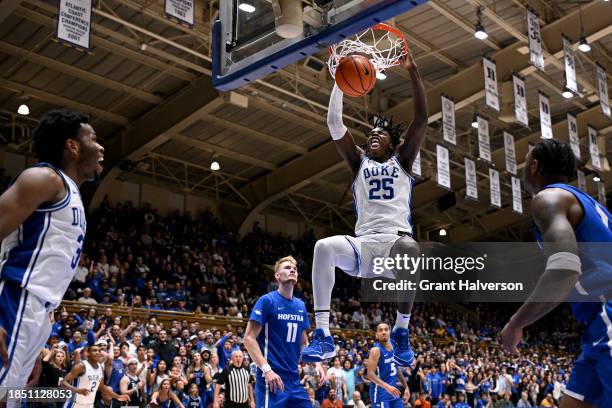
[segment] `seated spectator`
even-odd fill
[[[345,405],[352,406],[353,406],[357,408],[366,408],[366,404],[362,401],[360,392],[359,391],[355,391],[352,395],[352,399]]]

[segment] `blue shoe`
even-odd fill
[[[394,350],[394,362],[398,365],[402,367],[412,367],[415,361],[415,357],[414,352],[411,347],[409,339],[409,332],[407,329],[399,328],[393,330],[391,334],[391,342],[393,346]]]
[[[309,345],[302,350],[301,355],[301,360],[306,363],[314,363],[329,359],[336,355],[334,341],[332,336],[325,336],[323,329],[318,328],[313,331],[312,340]]]

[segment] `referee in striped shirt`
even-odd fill
[[[255,400],[253,394],[253,385],[254,380],[249,370],[243,367],[244,353],[240,350],[235,350],[231,356],[230,362],[220,374],[217,384],[215,385],[214,402],[213,408],[220,408],[219,399],[219,395],[221,391],[221,386],[225,387],[224,397],[225,403],[224,408],[255,408]]]

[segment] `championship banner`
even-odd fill
[[[421,161],[421,155],[420,151],[419,151],[413,163],[412,164],[411,173],[416,176],[420,177],[422,176]]]
[[[577,124],[577,117],[568,112],[567,117],[568,124],[569,142],[572,150],[577,159],[580,160],[580,153],[579,138]]]
[[[597,142],[597,138],[598,134],[597,130],[590,126],[588,126],[589,149],[592,165],[596,170],[601,170],[601,165],[599,147]]]
[[[542,47],[540,26],[538,14],[527,8],[526,11],[528,31],[528,38],[531,64],[543,72],[545,67],[544,62],[544,56]]]
[[[178,21],[187,25],[193,29],[194,24],[195,8],[195,0],[164,0],[164,11],[166,16],[178,20]]]
[[[456,145],[456,136],[455,113],[455,104],[453,100],[449,97],[442,95],[441,98],[442,109],[443,129],[443,139],[447,142]]]
[[[515,148],[514,139],[513,135],[505,131],[503,132],[504,138],[505,161],[506,163],[506,171],[514,175],[517,175],[517,168]]]
[[[90,46],[91,16],[92,10],[92,0],[60,0],[58,16],[56,37],[60,42],[65,43],[84,50],[88,50]]]
[[[579,189],[585,192],[587,192],[587,186],[585,173],[581,170],[577,170],[578,186]]]
[[[541,135],[541,139],[552,139],[553,137],[549,98],[548,96],[540,91],[538,91],[539,95],[540,113]]]
[[[513,208],[513,212],[519,214],[523,214],[522,198],[521,187],[521,183],[518,177],[511,176],[512,186]]]
[[[517,122],[527,127],[528,125],[528,114],[526,92],[525,84],[524,80],[520,77],[514,73],[513,78],[514,89],[515,105],[515,114]]]
[[[479,154],[479,158],[486,161],[491,162],[490,138],[489,133],[489,125],[487,120],[480,116],[477,116],[478,128],[478,136]]]
[[[496,67],[496,63],[486,57],[483,57],[483,62],[485,83],[485,87],[486,105],[497,111],[500,111],[499,96],[497,80]]]
[[[566,37],[562,35],[563,48],[564,52],[565,68],[565,74],[566,84],[567,88],[576,94],[578,94],[578,86],[576,78],[576,72],[575,59],[572,47],[571,41]]]
[[[597,78],[599,94],[601,108],[604,115],[610,118],[612,118],[611,108],[610,107],[608,90],[607,77],[607,73],[604,67],[597,63]]]
[[[501,196],[500,187],[499,172],[495,169],[489,167],[490,187],[490,197],[491,205],[501,209]]]
[[[476,166],[474,161],[466,157],[464,160],[465,167],[466,189],[466,197],[474,200],[478,200],[478,194],[476,172]]]
[[[606,191],[605,184],[603,181],[599,181],[598,183],[597,181],[598,191],[598,202],[604,206],[606,206],[607,201],[606,196]]]
[[[450,168],[449,157],[449,153],[448,149],[441,145],[437,145],[437,183],[442,187],[450,190],[451,188]]]

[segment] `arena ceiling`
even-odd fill
[[[197,0],[195,29],[186,28],[163,17],[163,0],[95,0],[90,53],[84,53],[55,42],[56,1],[28,0],[2,0],[0,7],[0,126],[11,134],[4,148],[29,153],[29,133],[45,110],[62,105],[89,113],[107,148],[107,162],[118,167],[107,176],[154,184],[219,200],[237,226],[264,211],[271,211],[349,232],[354,225],[350,174],[329,138],[325,121],[326,107],[332,83],[326,71],[313,69],[304,60],[231,93],[220,94],[211,88],[210,24],[217,16],[217,1]],[[416,184],[413,201],[414,218],[421,240],[443,227],[449,230],[449,240],[521,239],[529,228],[528,201],[524,198],[525,215],[512,214],[509,180],[505,170],[502,133],[505,129],[515,135],[519,169],[529,144],[539,138],[538,88],[550,96],[555,137],[567,138],[566,112],[578,113],[582,152],[587,152],[586,123],[592,124],[607,141],[612,125],[600,112],[595,85],[595,60],[606,67],[611,84],[612,14],[610,3],[598,0],[580,2],[584,32],[594,50],[588,54],[576,52],[578,80],[583,96],[567,100],[560,95],[564,85],[561,32],[577,41],[581,34],[578,1],[531,0],[431,0],[426,4],[394,19],[394,23],[408,35],[416,61],[426,82],[429,99],[429,134],[422,150],[423,178]],[[345,122],[362,143],[363,131],[376,111],[409,121],[412,115],[411,87],[407,73],[394,69],[369,97],[345,100]],[[484,54],[495,59],[500,80],[509,81],[513,71],[526,76],[531,129],[505,122],[485,109],[481,59]],[[477,135],[470,126],[475,111],[485,114],[491,122],[491,139],[494,163],[502,173],[502,210],[489,206],[487,166],[478,164],[480,202],[464,200],[463,155],[476,155]],[[451,172],[456,205],[443,210],[449,192],[435,184],[435,144],[441,140],[440,93],[451,95],[455,99],[458,143],[452,153]],[[546,73],[537,72],[528,62],[524,10],[526,2],[539,11],[546,54]],[[476,39],[473,34],[477,7],[483,7],[483,22],[490,37],[484,41]],[[25,96],[32,112],[28,118],[14,113]],[[512,98],[500,83],[505,109],[512,109]],[[215,155],[221,164],[221,171],[211,172],[209,167]],[[602,174],[610,190],[612,178]],[[324,52],[314,58],[323,61],[326,57]],[[594,194],[596,185],[591,181],[589,187]]]

